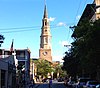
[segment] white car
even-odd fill
[[[96,88],[100,88],[100,84],[96,86]]]

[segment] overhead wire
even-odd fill
[[[20,30],[10,31],[0,32],[3,33],[9,33],[20,32],[31,31],[33,31],[33,29],[28,30],[30,29],[26,29],[24,30]]]
[[[87,0],[85,0],[84,4],[82,5],[84,6],[83,9],[85,7]]]
[[[7,30],[20,29],[27,29],[28,28],[28,29],[32,28],[36,28],[41,26],[30,26],[32,27],[17,27],[5,28],[0,28],[0,30]]]
[[[78,7],[78,8],[75,15],[74,22],[75,23],[76,23],[76,18],[78,15],[80,8],[81,8],[82,0],[80,0]],[[85,5],[87,1],[88,0],[85,0],[83,7],[84,5],[85,7]],[[69,36],[67,40],[70,42],[69,40]],[[70,29],[69,32],[70,34]],[[75,24],[73,24],[75,25],[77,24]]]
[[[74,20],[74,24],[76,19],[76,18],[79,12],[81,5],[82,3],[83,5],[83,7],[82,7],[83,9],[86,4],[87,0],[85,0],[84,5],[82,2],[82,0],[80,0],[78,9],[77,10]]]
[[[74,19],[74,24],[75,22],[74,26],[75,24],[76,26],[76,22],[75,21],[77,16],[79,12],[82,1],[83,0],[80,0],[77,11],[76,12]],[[69,40],[69,37],[71,37],[71,34],[70,36],[68,35],[72,32],[71,31],[69,27],[68,33],[67,40],[70,44],[71,40]]]
[[[82,0],[80,0],[78,8],[75,16],[74,21],[75,22],[77,16],[81,5]]]
[[[74,19],[74,23],[75,23],[76,17],[78,13],[81,5],[82,0],[80,0],[79,5]],[[68,31],[67,41],[70,42],[69,37],[71,37],[71,36],[69,36],[70,33],[70,29]],[[75,24],[74,24],[75,25]]]
[[[0,33],[10,33],[19,32],[32,31],[41,29],[41,26],[33,26],[29,27],[18,27],[6,28],[0,28]],[[50,27],[51,29],[59,27],[63,27],[62,26],[54,25],[50,25]],[[71,24],[70,22],[69,24]],[[16,29],[16,30],[15,31],[15,29]]]

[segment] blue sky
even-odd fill
[[[6,49],[10,49],[12,41],[13,38],[14,40],[14,48],[17,49],[25,49],[28,47],[31,51],[31,57],[39,57],[40,39],[41,30],[43,14],[44,10],[44,0],[0,0],[0,34],[4,35],[5,39],[3,44],[2,44],[1,48]],[[46,0],[46,2],[48,13],[48,17],[50,20],[51,29],[52,39],[52,51],[53,61],[61,61],[61,57],[62,59],[64,55],[64,53],[68,48],[63,46],[63,45],[70,44],[73,40],[71,37],[72,31],[69,27],[77,24],[77,23],[85,8],[86,4],[90,4],[94,1],[92,0]]]

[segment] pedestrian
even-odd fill
[[[35,84],[34,78],[32,84],[33,82],[33,87]]]
[[[66,86],[68,86],[69,79],[67,78],[69,77],[65,77],[64,84]]]
[[[52,79],[50,77],[49,82],[49,88],[52,88]]]

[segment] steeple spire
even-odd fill
[[[46,0],[44,0],[44,12],[42,22],[42,29],[41,27],[42,31],[41,29],[40,43],[39,55],[40,59],[42,59],[46,60],[50,62],[52,62],[52,54],[51,50],[52,52],[51,45],[51,37],[50,28],[48,16],[46,5]]]
[[[48,18],[48,16],[46,4],[46,0],[44,0],[44,18]]]

